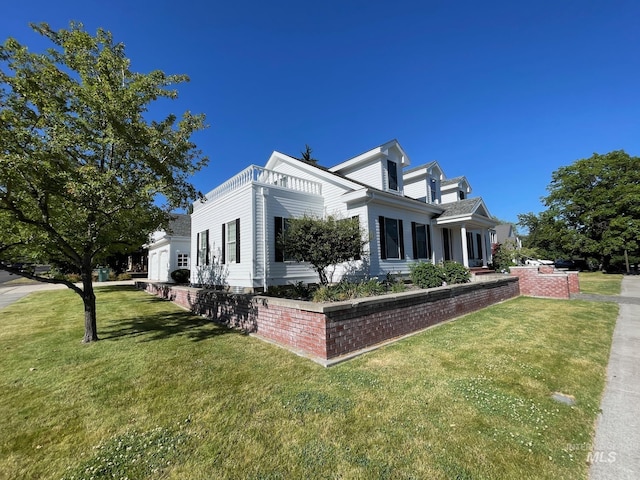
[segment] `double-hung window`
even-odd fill
[[[388,186],[389,190],[393,190],[398,191],[398,181],[397,164],[391,160],[387,160],[387,166]]]
[[[430,259],[432,251],[430,230],[428,225],[412,222],[413,255],[415,259]]]
[[[388,218],[381,216],[379,217],[380,237],[380,243],[381,259],[405,259],[404,246],[403,220],[399,219]]]
[[[431,203],[436,203],[438,197],[437,196],[437,183],[435,178],[431,178],[430,181],[430,191]]]
[[[229,263],[240,263],[240,218],[222,225],[222,263],[226,264]]]
[[[285,234],[289,224],[289,218],[277,217],[277,215],[274,219],[274,227],[275,249],[275,262],[281,262],[290,261],[294,259],[286,252],[285,238]]]
[[[210,260],[209,257],[209,230],[205,230],[197,234],[197,252],[196,265],[200,266],[205,265],[209,265]]]

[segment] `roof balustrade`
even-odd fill
[[[316,195],[321,195],[321,183],[297,177],[266,169],[255,165],[251,165],[213,190],[206,194],[204,202],[198,202],[194,203],[194,210],[198,209],[208,202],[212,202],[249,184],[253,184],[277,187],[300,192]]]

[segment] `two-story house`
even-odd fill
[[[363,231],[369,234],[363,258],[339,266],[332,277],[335,282],[344,277],[383,277],[388,273],[408,275],[411,262],[423,261],[439,262],[453,260],[468,266],[487,266],[491,254],[489,231],[495,225],[481,197],[470,198],[471,187],[465,177],[447,179],[437,161],[412,168],[409,157],[397,141],[393,140],[330,168],[324,167],[277,152],[273,153],[264,167],[252,165],[208,193],[205,201],[198,201],[193,204],[191,247],[192,252],[191,283],[225,285],[240,290],[261,291],[272,285],[319,281],[317,275],[307,264],[288,261],[284,252],[278,248],[276,239],[287,223],[287,219],[308,215],[320,217],[334,215],[340,218],[358,218]]]

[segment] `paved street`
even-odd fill
[[[11,274],[3,270],[0,270],[0,287],[2,287],[4,283],[17,278],[17,276]]]
[[[64,285],[58,284],[41,283],[24,285],[9,285],[6,283],[0,283],[0,310],[23,297],[33,292],[63,289],[69,288]],[[94,288],[99,288],[102,286],[125,285],[134,285],[134,280],[128,280],[126,281],[100,282],[94,283]],[[14,276],[8,280],[18,278]]]

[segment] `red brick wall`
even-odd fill
[[[320,304],[259,296],[246,295],[142,282],[137,283],[138,287],[172,301],[196,313],[206,315],[217,321],[254,333],[298,352],[326,360],[352,353],[388,340],[405,335],[519,295],[519,283],[516,278],[506,277],[504,279],[409,292],[328,304]]]
[[[520,293],[527,296],[544,297],[566,299],[570,298],[570,293],[579,293],[579,281],[577,272],[571,272],[559,271],[549,266],[542,266],[540,267],[511,267],[511,275],[519,278],[520,288]]]

